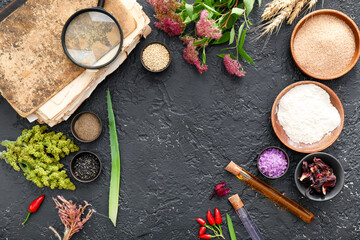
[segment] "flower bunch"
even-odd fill
[[[96,210],[89,210],[86,216],[82,218],[85,210],[90,204],[85,201],[85,206],[79,205],[77,208],[77,205],[71,201],[67,201],[63,196],[57,196],[62,203],[60,203],[56,198],[52,198],[55,203],[58,210],[59,216],[61,220],[65,227],[64,236],[62,239],[59,234],[53,227],[49,227],[55,234],[60,240],[66,240],[70,239],[73,235],[81,230],[84,226],[84,225],[90,218],[95,211]]]
[[[175,36],[180,35],[180,38],[186,46],[183,52],[183,58],[190,64],[194,65],[200,73],[207,71],[208,67],[206,64],[206,47],[213,45],[227,43],[232,46],[235,42],[235,46],[226,48],[222,50],[235,50],[237,55],[229,54],[218,54],[217,56],[224,58],[224,65],[229,74],[241,77],[245,75],[242,66],[239,62],[239,57],[241,57],[253,65],[253,61],[243,48],[244,43],[247,30],[251,24],[248,17],[254,6],[255,0],[196,0],[194,4],[189,4],[184,0],[180,1],[176,0],[147,0],[150,4],[154,6],[156,15],[154,16],[159,20],[155,24],[156,27],[164,31],[170,36]],[[238,29],[236,34],[235,26],[239,19],[243,19],[242,23]],[[187,27],[194,26],[193,31]],[[202,58],[198,59],[201,51]],[[258,0],[259,5],[262,0]]]

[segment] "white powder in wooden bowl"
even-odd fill
[[[353,32],[349,26],[342,20],[336,17],[329,15],[317,15],[308,19],[298,31],[294,39],[294,56],[298,61],[299,65],[311,73],[319,76],[326,77],[335,75],[341,73],[350,63],[355,53],[355,37]]]
[[[314,84],[302,84],[291,89],[279,100],[278,114],[278,119],[287,135],[293,142],[300,143],[311,144],[319,141],[323,138],[325,134],[329,134],[340,125],[341,121],[340,115],[336,108],[331,103],[329,94],[322,88]]]

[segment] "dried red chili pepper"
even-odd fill
[[[23,226],[26,223],[31,213],[35,213],[38,209],[39,207],[42,203],[44,199],[44,195],[42,195],[36,199],[30,204],[28,208],[29,212],[26,219],[22,224]]]
[[[221,214],[218,208],[215,208],[215,223],[220,225],[221,223],[222,225],[222,219]]]
[[[200,235],[199,238],[202,239],[210,239],[214,237],[214,236],[209,235],[211,234],[202,234],[204,235]]]
[[[213,216],[210,211],[211,210],[208,210],[207,215],[207,219],[210,225],[215,225],[215,221]]]
[[[199,231],[199,236],[203,235],[205,233],[206,229],[205,227],[201,227]]]
[[[196,220],[199,224],[203,226],[206,225],[206,221],[205,220],[201,218],[197,218]]]

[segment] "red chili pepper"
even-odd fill
[[[196,220],[199,224],[203,226],[204,225],[206,225],[206,221],[205,220],[201,218],[197,218]]]
[[[212,239],[210,238],[214,237],[209,234],[202,234],[204,235],[200,235],[199,238],[202,239]]]
[[[201,227],[199,231],[199,236],[203,235],[205,233],[206,229],[205,227]]]
[[[220,224],[218,225],[222,224],[222,219],[221,214],[218,208],[215,208],[215,220],[216,224]]]
[[[210,225],[215,225],[215,221],[214,218],[211,213],[210,210],[208,210],[207,215],[207,219]]]
[[[29,212],[26,219],[22,224],[24,225],[27,221],[31,213],[35,213],[39,207],[42,203],[44,199],[44,195],[42,195],[36,199],[30,204],[28,208]]]

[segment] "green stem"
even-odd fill
[[[31,213],[30,210],[26,218],[26,220],[21,224],[24,225],[26,223],[29,218],[29,217]]]
[[[216,231],[218,230],[216,230],[210,225],[205,224],[204,227],[205,227],[213,231],[215,235],[219,235],[220,234]]]

